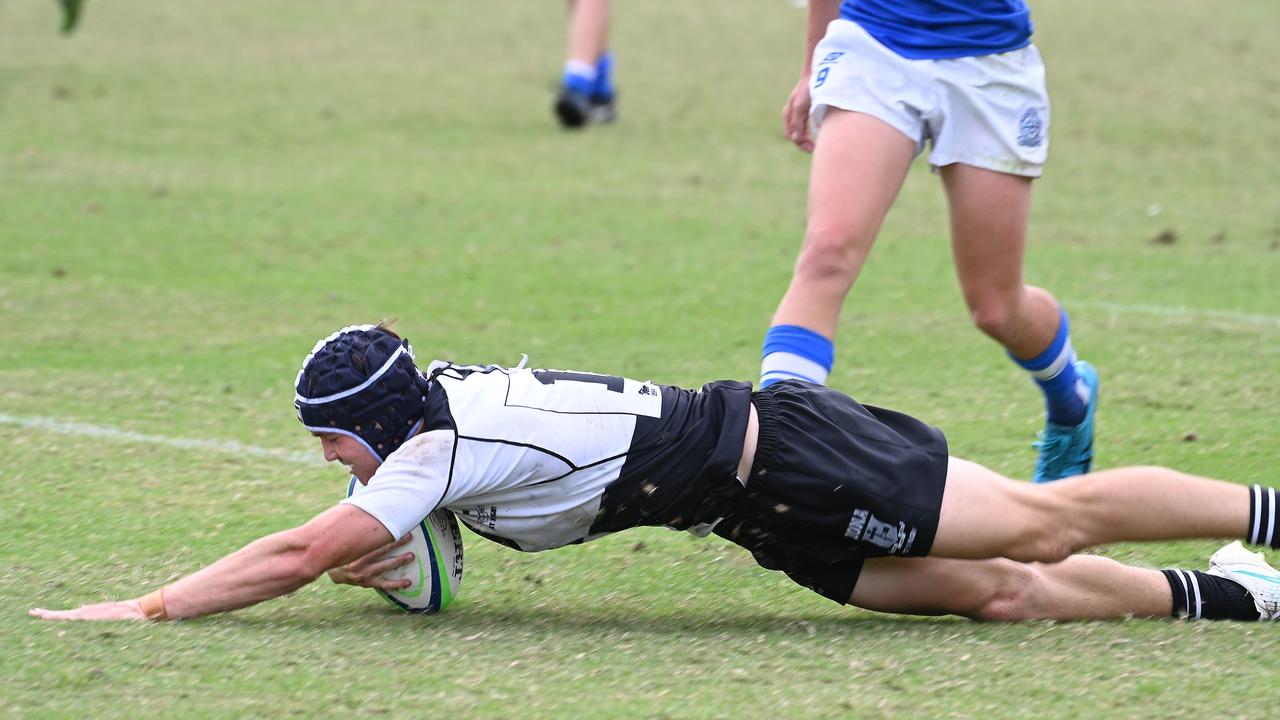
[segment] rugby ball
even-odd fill
[[[463,572],[463,547],[459,525],[452,512],[439,507],[410,532],[411,538],[408,543],[392,550],[387,557],[413,552],[415,561],[387,572],[382,576],[389,579],[409,579],[413,582],[409,587],[394,591],[375,590],[397,607],[412,613],[434,613],[446,609],[458,592]],[[365,487],[353,477],[348,488],[348,496],[354,495]]]

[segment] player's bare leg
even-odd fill
[[[974,324],[1018,358],[1030,358],[1042,352],[1051,342],[1059,321],[1059,304],[1047,291],[1023,284],[1023,266],[1031,193],[1031,179],[953,163],[940,169],[948,197],[953,250],[957,275]]]
[[[1067,317],[1055,298],[1044,289],[1025,285],[1022,272],[1029,216],[1032,179],[959,164],[951,164],[940,169],[949,204],[953,250],[958,277],[974,324],[1004,347],[1018,365],[1029,371],[1045,395],[1047,420],[1033,479],[1039,483],[1089,472],[1093,457],[1094,414],[1097,404],[1097,374],[1087,363],[1077,363],[1071,344]]]
[[[829,108],[816,142],[810,175],[808,220],[805,238],[790,283],[766,333],[762,349],[761,388],[782,380],[797,379],[824,384],[834,362],[834,338],[843,302],[864,263],[882,223],[905,178],[914,152],[914,141],[881,120],[865,114]]]
[[[955,558],[983,558],[1004,557],[1025,561],[1056,562],[1084,548],[1113,542],[1189,538],[1244,538],[1249,529],[1251,488],[1158,467],[1136,467],[1108,470],[1039,485],[1016,482],[975,463],[951,457],[938,528],[931,555]]]
[[[961,560],[938,558],[883,558],[866,561],[849,603],[869,610],[918,615],[953,614],[986,621],[1014,621],[1038,619],[1074,620],[1131,617],[1169,617],[1173,607],[1170,587],[1161,571],[1131,567],[1100,556],[1076,555],[1055,564],[1023,563],[1005,559],[981,560]]]
[[[914,142],[886,123],[870,115],[829,108],[814,148],[810,174],[807,227],[804,242],[794,268],[793,278],[773,318],[772,325],[800,325],[832,338],[835,333],[840,309],[867,256],[884,219],[905,178],[914,152]]]
[[[607,48],[610,5],[609,0],[568,0],[569,22],[568,60],[593,65]]]
[[[568,0],[569,16],[568,49],[561,86],[553,108],[562,125],[567,128],[580,128],[590,123],[609,122],[616,117],[615,92],[612,81],[612,57],[608,50],[608,39],[610,19],[610,0]]]

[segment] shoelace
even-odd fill
[[[1056,458],[1062,456],[1068,448],[1070,441],[1070,437],[1066,435],[1056,434],[1046,439],[1045,433],[1042,431],[1037,434],[1037,440],[1033,443],[1032,448],[1039,450],[1048,450],[1052,457]]]
[[[1038,439],[1033,443],[1032,447],[1040,452],[1040,467],[1048,466],[1068,460],[1067,453],[1072,450],[1074,435],[1056,433],[1046,439],[1045,431],[1040,431],[1037,435]],[[1074,467],[1080,463],[1073,463]]]

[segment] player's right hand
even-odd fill
[[[412,551],[387,557],[391,551],[408,543],[412,537],[412,533],[407,533],[403,538],[378,548],[350,563],[329,570],[327,574],[334,583],[354,585],[384,590],[400,590],[408,587],[413,583],[409,578],[389,579],[382,577],[387,571],[413,562],[414,558]]]
[[[802,75],[790,95],[783,109],[783,127],[785,136],[800,149],[806,152],[812,152],[814,144],[809,125],[809,115],[811,100],[808,75]]]
[[[45,620],[64,621],[108,621],[121,620],[144,621],[148,619],[137,600],[128,601],[116,601],[91,604],[68,610],[52,610],[41,608],[34,608],[28,611],[28,615]]]

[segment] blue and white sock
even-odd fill
[[[781,380],[796,379],[819,384],[825,384],[834,360],[834,344],[832,340],[812,330],[796,325],[776,325],[768,329],[763,343],[760,387],[764,388]]]
[[[1046,350],[1032,359],[1024,360],[1009,355],[1016,364],[1029,371],[1045,397],[1048,421],[1057,425],[1070,427],[1077,425],[1084,420],[1089,399],[1089,389],[1079,377],[1075,368],[1076,356],[1070,341],[1068,319],[1064,309],[1060,315],[1060,321],[1057,333]]]
[[[612,80],[613,59],[611,52],[605,52],[599,59],[595,65],[596,77],[590,93],[592,99],[602,102],[606,102],[612,99],[616,93]]]
[[[570,60],[565,63],[562,79],[562,88],[586,95],[591,95],[598,76],[596,65],[574,60]]]

